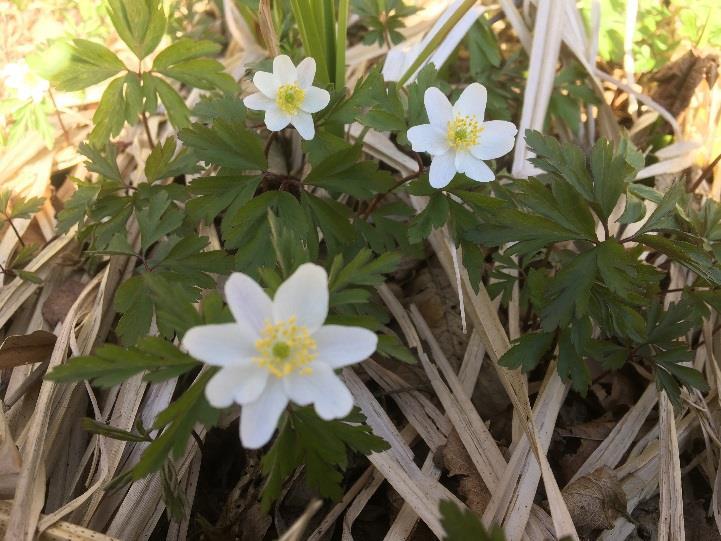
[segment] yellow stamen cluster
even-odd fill
[[[259,354],[254,360],[258,364],[266,369],[277,378],[282,378],[294,372],[298,372],[302,374],[311,374],[311,369],[309,365],[317,355],[317,347],[307,328],[302,325],[298,325],[294,316],[285,321],[274,324],[267,322],[261,332],[261,337],[254,343]]]
[[[457,150],[466,150],[476,145],[480,134],[483,130],[482,126],[478,121],[475,115],[456,115],[454,119],[448,123],[447,134],[448,140],[451,147]]]
[[[286,84],[279,87],[276,99],[277,106],[284,112],[290,115],[293,115],[297,113],[304,100],[305,95],[305,91],[296,84]]]

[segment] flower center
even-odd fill
[[[253,359],[256,363],[265,368],[275,377],[282,378],[294,372],[305,374],[311,373],[311,369],[308,365],[318,356],[316,344],[306,326],[297,325],[295,316],[285,321],[273,324],[266,323],[260,334],[260,338],[254,343],[259,355]]]
[[[284,112],[291,115],[296,114],[303,102],[305,95],[305,91],[295,84],[286,84],[279,87],[276,99],[277,106]]]
[[[483,126],[478,121],[475,115],[456,115],[454,119],[448,123],[447,134],[450,146],[457,150],[466,150],[476,145],[480,134],[483,130]]]

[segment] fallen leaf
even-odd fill
[[[52,292],[48,297],[42,307],[42,313],[43,317],[50,327],[55,327],[59,322],[63,321],[72,306],[86,285],[76,278],[70,278]]]
[[[603,530],[612,528],[617,518],[621,516],[627,516],[627,502],[626,495],[614,471],[605,466],[579,478],[565,487],[562,493],[574,523],[579,532],[590,532],[596,530]]]
[[[28,335],[13,335],[6,338],[0,346],[0,369],[11,368],[22,365],[40,362],[43,362],[49,359],[55,345],[56,337],[54,334],[43,330],[38,330]]]
[[[481,477],[471,460],[455,428],[449,435],[446,443],[440,451],[440,465],[447,473],[451,477],[457,478],[459,495],[469,509],[480,515],[485,509],[490,499],[490,494]]]
[[[718,56],[711,54],[703,57],[690,49],[688,52],[676,60],[662,67],[651,76],[652,80],[658,82],[658,86],[652,95],[653,99],[662,105],[677,117],[688,107],[698,85],[705,79],[711,88],[717,79],[719,63]]]

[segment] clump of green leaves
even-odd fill
[[[366,30],[363,40],[364,44],[393,45],[399,43],[405,38],[398,30],[405,27],[403,19],[417,12],[419,8],[407,4],[402,0],[353,0],[353,11],[359,15],[359,22]]]
[[[322,422],[309,407],[290,409],[281,421],[280,433],[269,450],[262,459],[262,469],[267,478],[262,497],[262,507],[267,510],[280,494],[283,481],[299,466],[305,466],[305,476],[309,486],[318,492],[320,496],[337,500],[343,495],[342,481],[343,477],[342,473],[347,467],[349,450],[364,454],[384,451],[390,446],[382,439],[372,434],[370,428],[362,424],[366,419],[357,408],[346,419]]]
[[[196,88],[234,93],[237,89],[234,79],[224,72],[221,63],[209,57],[220,52],[221,47],[218,43],[206,40],[179,39],[157,54],[149,71],[143,70],[142,61],[157,49],[166,31],[167,19],[161,0],[108,0],[108,14],[118,34],[137,59],[138,66],[128,66],[114,53],[102,44],[83,39],[55,42],[46,50],[35,54],[28,59],[29,63],[58,89],[65,91],[78,91],[110,79],[93,118],[94,127],[89,139],[94,147],[103,147],[108,139],[119,134],[126,122],[132,125],[157,111],[159,100],[163,105],[170,121],[177,130],[189,125],[190,111],[176,89],[169,83],[168,79]]]
[[[39,246],[32,244],[26,244],[15,225],[14,219],[30,219],[38,212],[45,202],[44,197],[25,198],[21,196],[12,197],[12,192],[4,189],[0,194],[0,224],[6,225],[13,231],[17,238],[19,246],[8,263],[4,266],[0,266],[0,273],[10,277],[17,276],[23,280],[35,283],[42,283],[42,279],[35,273],[24,268],[38,252]]]
[[[505,536],[502,529],[495,525],[490,532],[486,529],[478,518],[469,510],[461,510],[457,505],[450,501],[442,501],[439,506],[441,517],[441,523],[445,531],[444,541],[505,541]]]
[[[657,382],[678,404],[681,385],[705,390],[705,381],[698,372],[683,364],[693,358],[687,337],[700,327],[702,319],[721,291],[721,274],[717,256],[703,235],[711,234],[718,217],[711,211],[697,212],[695,225],[689,221],[686,209],[691,203],[682,186],[675,186],[663,195],[633,179],[643,164],[643,157],[624,140],[615,148],[607,140],[599,139],[588,155],[575,145],[559,143],[555,138],[528,131],[525,138],[536,156],[531,160],[543,173],[525,180],[514,180],[493,186],[499,200],[475,199],[482,224],[464,233],[467,238],[499,249],[496,294],[505,293],[520,274],[528,330],[500,360],[504,366],[530,371],[546,356],[557,355],[559,374],[583,394],[591,381],[587,362],[594,359],[608,369],[617,369],[627,362],[641,362],[653,368]],[[660,265],[655,261],[661,255],[693,272],[697,282],[681,291],[681,300],[664,307],[663,299],[668,278],[668,263]],[[625,199],[625,211],[618,216],[613,211]],[[647,214],[645,200],[656,203],[656,209]],[[516,274],[502,269],[514,269]]]

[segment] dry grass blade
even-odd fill
[[[683,541],[685,537],[680,463],[678,442],[673,408],[665,392],[661,390],[659,400],[659,421],[660,429],[659,446],[660,460],[659,483],[660,496],[659,541]]]

